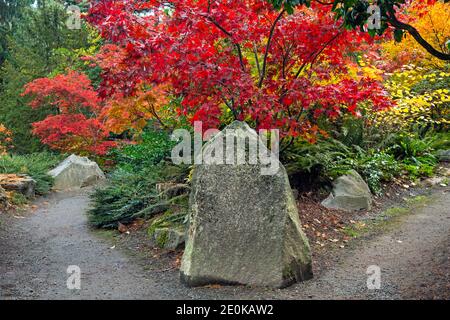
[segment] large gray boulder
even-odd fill
[[[203,164],[194,166],[190,204],[190,224],[187,241],[180,270],[182,282],[188,286],[198,286],[210,284],[241,284],[281,288],[298,281],[306,280],[312,277],[311,259],[309,243],[301,228],[297,208],[285,169],[272,154],[279,168],[271,175],[261,175],[262,164],[260,160],[255,164]],[[203,147],[202,154],[212,154],[215,146],[224,136],[241,139],[247,138],[254,143],[260,140],[258,136],[247,124],[236,121],[218,134]],[[247,147],[243,154],[248,155]]]
[[[61,190],[82,188],[96,183],[100,180],[105,179],[105,175],[99,167],[96,162],[94,162],[85,157],[80,157],[75,155],[71,155],[62,162],[54,169],[48,172],[54,179],[53,189]]]
[[[333,182],[333,189],[330,195],[321,204],[327,208],[347,211],[367,210],[371,208],[372,198],[369,187],[359,174],[354,170],[350,170],[347,174],[339,177]]]

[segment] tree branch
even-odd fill
[[[261,75],[257,86],[261,88],[263,83],[266,72],[267,66],[267,60],[272,40],[276,26],[278,22],[282,17],[285,12],[284,8],[276,18],[271,27],[269,35],[263,60],[263,64],[261,72]]]
[[[231,38],[232,38],[232,34],[225,29],[216,21],[211,17],[209,16],[205,16],[207,20],[211,22],[220,30],[226,35]],[[242,70],[245,71],[245,66],[241,48],[239,44],[235,42],[234,46],[235,46],[237,50],[240,63],[241,67]]]
[[[255,58],[255,63],[257,67],[258,75],[260,78],[261,76],[261,67],[259,61],[257,49],[255,42],[253,45],[253,49]]]
[[[223,95],[222,94],[223,100],[225,104],[229,109],[232,113],[235,121],[236,119],[237,121],[237,113],[235,109],[232,104],[229,103]]]
[[[390,5],[387,9],[388,13],[389,11],[388,21],[391,25],[398,29],[404,30],[408,32],[427,52],[441,60],[450,61],[450,55],[439,51],[433,47],[430,43],[426,41],[414,27],[408,24],[402,22],[397,19],[395,15],[395,9]]]
[[[335,36],[334,36],[324,44],[320,50],[316,53],[312,53],[309,57],[302,65],[299,69],[295,76],[295,78],[299,78],[298,77],[308,62],[309,62],[312,64],[314,63],[314,62],[326,48],[327,47],[342,33],[342,29],[340,30],[339,30]],[[309,58],[313,58],[310,61],[309,60]]]
[[[282,77],[285,81],[286,77],[286,70],[287,64],[290,54],[290,53],[292,49],[292,45],[287,47],[285,53],[283,47],[282,48],[282,72]]]

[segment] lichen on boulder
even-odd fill
[[[158,246],[163,249],[171,250],[175,250],[181,247],[185,242],[185,232],[179,228],[165,227],[167,228],[159,228],[155,229],[154,234],[154,238]]]
[[[157,246],[163,249],[174,250],[182,247],[185,242],[186,228],[185,224],[183,223],[186,218],[185,213],[174,213],[169,210],[165,212],[167,213],[153,219],[148,229],[148,235],[154,239]]]

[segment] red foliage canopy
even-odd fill
[[[348,66],[353,64],[348,53],[355,52],[362,43],[370,42],[371,38],[365,34],[340,28],[340,22],[334,20],[330,10],[314,3],[313,9],[300,9],[291,15],[273,10],[272,6],[264,1],[254,0],[174,0],[170,2],[155,0],[103,0],[94,2],[87,19],[101,31],[103,37],[112,43],[104,47],[97,61],[103,61],[104,80],[99,93],[103,97],[112,96],[117,93],[133,95],[142,83],[151,84],[167,84],[171,89],[170,94],[183,97],[180,113],[190,116],[192,120],[201,120],[211,127],[217,127],[224,116],[231,114],[234,118],[253,122],[257,128],[281,128],[284,134],[296,135],[306,133],[310,128],[314,129],[310,115],[335,117],[345,112],[356,114],[358,102],[370,100],[375,108],[385,108],[390,104],[380,84],[363,76],[350,78],[347,74]]]

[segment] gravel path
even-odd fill
[[[426,205],[421,204],[411,210],[411,214],[392,220],[382,233],[375,236],[359,239],[343,254],[335,259],[335,265],[317,279],[303,284],[299,284],[297,290],[309,294],[311,298],[322,299],[450,299],[450,193],[439,192],[433,195]],[[380,268],[381,286],[379,290],[367,290],[368,266],[376,266]]]
[[[189,289],[179,284],[177,270],[150,270],[142,259],[112,247],[108,240],[102,239],[87,227],[85,212],[89,205],[87,191],[72,193],[55,193],[36,202],[37,209],[21,218],[12,218],[0,225],[0,299],[263,299],[332,299],[360,298],[381,299],[414,298],[450,298],[450,193],[440,192],[434,195],[431,203],[394,222],[395,226],[379,235],[355,241],[350,248],[332,253],[333,267],[305,283],[298,284],[283,290],[239,287],[201,288]],[[379,266],[381,271],[381,290],[367,290],[367,271],[369,265]],[[69,265],[78,265],[81,271],[81,290],[69,290],[66,285],[68,276],[67,269]]]

